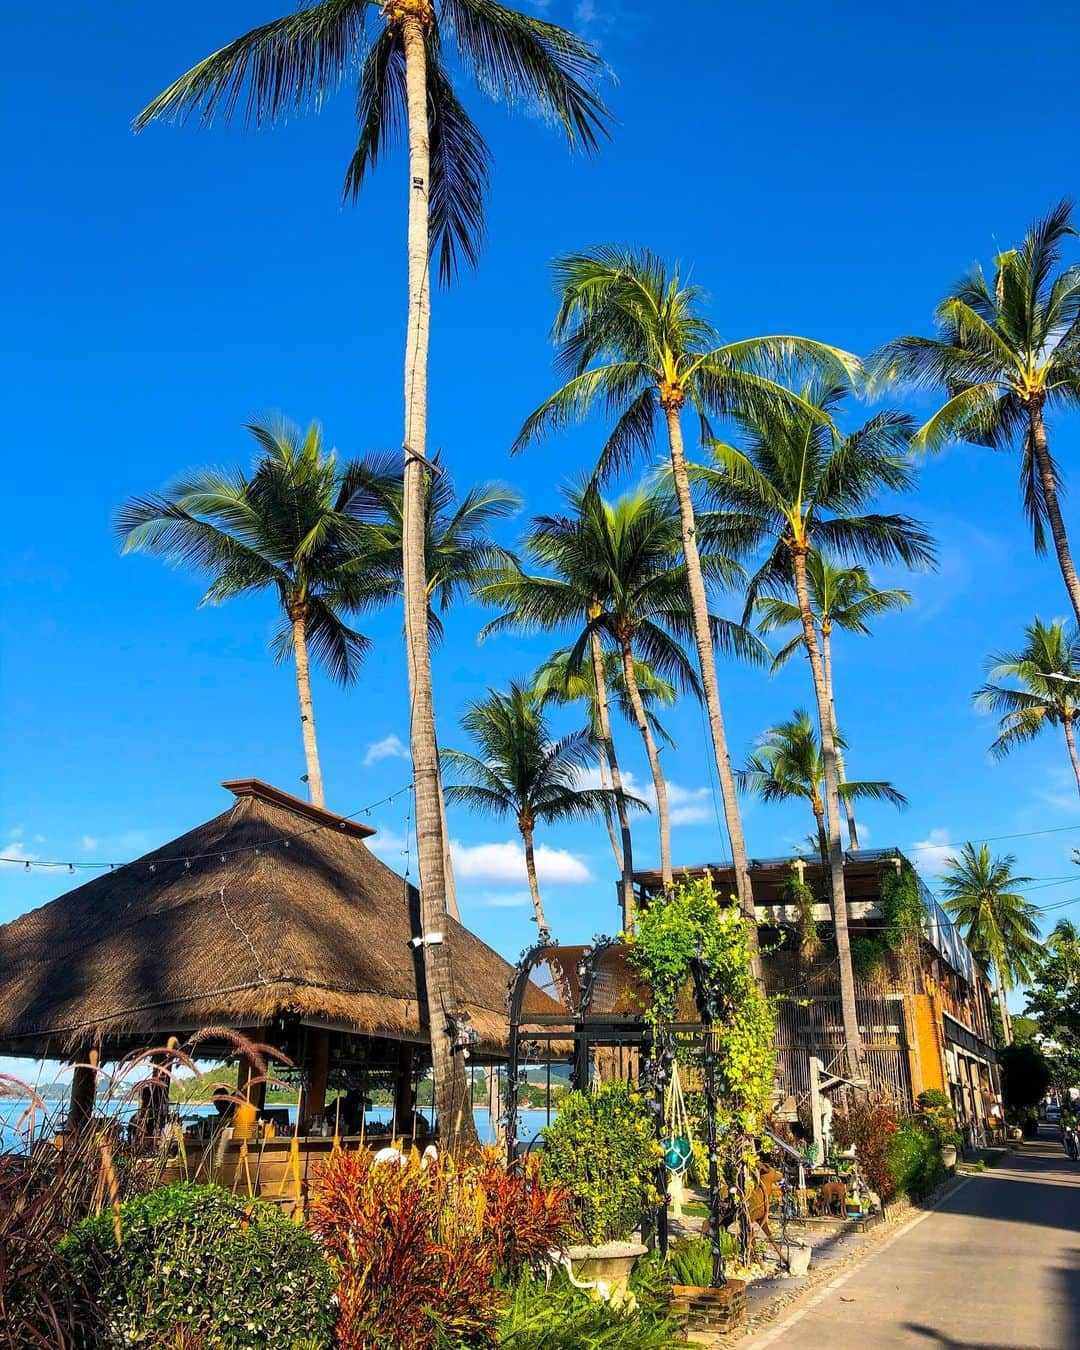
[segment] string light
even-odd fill
[[[223,863],[230,856],[251,851],[256,854],[269,847],[280,844],[287,848],[293,840],[302,838],[333,827],[329,823],[316,825],[289,835],[283,835],[263,841],[261,846],[245,846],[217,853],[160,858],[147,864],[150,873],[156,872],[158,864],[183,863],[185,870],[190,870],[193,862],[210,860],[216,856]],[[26,859],[0,855],[0,864],[23,864],[24,871],[29,872],[35,869],[66,869],[70,873],[80,870],[113,871],[117,868],[131,867],[136,860],[117,862],[82,860],[78,861]],[[412,792],[413,784],[409,783],[386,796],[339,818],[338,829],[345,830],[348,822],[362,815],[370,817],[372,811],[383,805],[389,805],[404,792]]]

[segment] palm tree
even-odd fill
[[[507,693],[489,691],[487,697],[471,704],[462,719],[462,727],[471,736],[479,754],[446,749],[442,762],[465,781],[447,787],[447,799],[502,818],[514,818],[522,838],[528,882],[541,942],[550,936],[539,891],[534,848],[534,832],[537,824],[596,817],[612,809],[612,791],[580,786],[581,773],[597,762],[596,742],[585,728],[553,741],[541,703],[536,693],[513,681]],[[629,797],[633,804],[644,805]]]
[[[483,597],[506,608],[504,615],[489,626],[546,627],[573,622],[580,625],[569,662],[580,665],[593,636],[611,643],[620,656],[624,683],[650,766],[657,803],[663,884],[673,884],[667,787],[657,746],[636,679],[635,659],[640,656],[660,675],[696,695],[700,684],[679,639],[693,634],[693,616],[687,597],[685,565],[680,564],[680,525],[669,498],[658,489],[640,489],[612,503],[604,501],[594,483],[564,493],[571,509],[567,515],[538,517],[525,543],[531,556],[555,573],[557,585],[548,577],[532,578],[519,573],[484,588]],[[761,647],[745,629],[709,614],[710,641],[761,660]],[[710,574],[731,582],[741,574],[739,567],[715,554],[705,562]],[[591,604],[582,609],[583,597],[591,596]]]
[[[432,473],[426,477],[424,509],[429,642],[440,643],[444,634],[442,617],[463,592],[471,592],[490,570],[508,564],[512,556],[491,537],[492,525],[517,513],[522,501],[509,487],[496,483],[482,483],[470,488],[459,501],[453,481],[436,454]],[[401,475],[384,477],[380,498],[384,516],[377,530],[379,564],[404,585],[404,505]],[[445,804],[440,781],[439,800],[444,850],[445,910],[455,918],[460,918],[445,813]]]
[[[699,287],[683,284],[679,274],[651,252],[603,246],[556,260],[553,275],[561,298],[553,330],[559,368],[568,381],[525,421],[514,450],[587,416],[598,404],[614,422],[597,467],[602,474],[652,449],[658,410],[663,416],[679,515],[697,658],[741,909],[747,921],[755,979],[761,979],[754,903],[746,848],[719,696],[708,603],[683,440],[682,411],[688,404],[704,422],[718,412],[775,399],[787,401],[793,396],[772,378],[777,363],[792,359],[812,362],[836,378],[851,376],[859,367],[853,356],[798,337],[769,337],[724,344],[703,314],[703,293]]]
[[[829,867],[829,852],[823,795],[824,765],[817,736],[809,715],[805,710],[797,709],[789,720],[768,728],[747,760],[745,767],[736,773],[738,786],[768,803],[801,798],[809,802],[814,816],[817,847],[824,867]],[[887,781],[841,783],[839,790],[842,799],[885,800],[899,807],[907,806],[907,799]],[[844,744],[837,731],[833,733],[838,748]]]
[[[794,588],[814,686],[823,760],[831,890],[845,1034],[854,1077],[857,1073],[861,1052],[848,933],[843,851],[840,832],[838,776],[833,718],[809,589],[808,558],[816,549],[847,558],[927,567],[934,560],[932,541],[919,524],[908,517],[865,512],[870,501],[882,490],[901,491],[911,486],[913,473],[907,453],[913,422],[904,414],[883,410],[850,434],[839,433],[832,418],[842,404],[844,389],[812,382],[802,392],[801,401],[742,413],[737,419],[744,446],[713,442],[714,467],[696,471],[718,510],[705,524],[705,534],[751,548],[766,546],[766,557],[747,588],[746,620],[764,587]]]
[[[807,578],[815,627],[820,635],[824,673],[834,730],[837,725],[831,642],[833,628],[869,636],[868,619],[900,609],[912,602],[910,593],[900,589],[881,590],[874,586],[866,569],[860,566],[840,566],[815,549],[807,558]],[[773,658],[773,671],[781,668],[794,653],[805,645],[801,631],[801,616],[798,603],[781,596],[761,595],[756,602],[760,632],[766,633],[794,626],[800,630]],[[859,844],[853,797],[842,794],[850,847],[857,851]],[[838,779],[842,785],[846,778],[842,744],[837,740],[836,755]]]
[[[1080,585],[1060,507],[1060,470],[1050,450],[1046,413],[1080,407],[1080,267],[1058,268],[1062,242],[1074,233],[1071,203],[1063,201],[1030,227],[1020,247],[996,256],[992,281],[978,267],[966,276],[936,308],[937,338],[906,336],[889,343],[874,356],[873,366],[880,382],[897,380],[916,388],[945,389],[947,401],[916,434],[915,444],[932,452],[957,439],[998,449],[1021,447],[1021,492],[1037,553],[1045,551],[1048,526],[1076,620],[1080,623]]]
[[[987,844],[976,846],[966,842],[959,856],[948,857],[941,885],[945,908],[963,932],[963,938],[978,960],[992,969],[1006,1045],[1012,1043],[1011,1021],[1006,1004],[1006,992],[1018,983],[1028,982],[1041,954],[1038,921],[1040,910],[1017,890],[1032,879],[1014,874],[1016,858],[1010,854],[991,857]]]
[[[634,713],[622,672],[620,655],[609,649],[601,651],[601,680],[598,688],[593,662],[576,665],[571,662],[571,648],[563,648],[553,653],[535,672],[532,685],[543,705],[585,704],[588,728],[603,750],[604,745],[599,688],[604,690],[605,712],[610,705],[608,690],[625,721],[635,723]],[[673,748],[674,743],[654,710],[656,706],[672,706],[678,700],[675,684],[657,675],[645,661],[635,657],[634,670],[639,692],[652,733]],[[610,811],[605,817],[614,858],[621,875],[626,876],[626,861],[615,821]],[[601,753],[598,766],[602,787],[614,787],[607,753]],[[624,804],[617,813],[619,826],[629,835],[629,822]],[[628,915],[623,915],[623,929],[627,930]],[[611,735],[611,751],[614,756],[614,739]],[[632,890],[632,857],[629,869]],[[594,635],[598,647],[600,636]]]
[[[444,637],[443,617],[462,596],[470,596],[488,575],[511,564],[514,556],[493,538],[492,529],[497,522],[511,518],[521,509],[521,499],[515,491],[501,483],[487,482],[474,485],[459,498],[454,483],[436,455],[433,464],[435,471],[426,478],[424,508],[429,640],[438,645]],[[380,564],[403,585],[404,502],[401,474],[382,478],[379,498],[383,516],[372,533]]]
[[[595,88],[602,66],[592,46],[561,27],[492,0],[300,0],[299,9],[254,29],[199,62],[153,100],[136,118],[136,130],[159,118],[229,119],[243,98],[245,119],[259,126],[320,105],[355,70],[359,138],[345,177],[345,196],[356,196],[378,160],[405,137],[408,148],[409,200],[407,233],[408,301],[404,365],[404,598],[422,926],[437,931],[446,908],[446,845],[431,683],[424,520],[431,253],[439,249],[441,278],[448,282],[459,262],[476,263],[483,232],[490,152],[456,93],[446,56],[453,44],[459,68],[491,96],[537,110],[562,127],[570,145],[594,149],[608,116]],[[477,1142],[464,1069],[447,1026],[432,1024],[431,1035],[437,1107],[449,1149]],[[450,947],[446,942],[423,948],[429,1003],[453,1011],[457,1006]],[[366,22],[377,14],[378,31],[370,35]]]
[[[283,419],[267,419],[248,426],[260,452],[249,478],[240,471],[199,470],[173,482],[163,493],[130,499],[117,512],[116,527],[124,552],[145,552],[210,575],[212,582],[201,603],[218,603],[238,595],[276,589],[282,619],[271,644],[275,660],[294,660],[310,798],[317,806],[325,805],[310,686],[311,655],[342,685],[356,679],[369,640],[347,624],[345,616],[390,600],[394,592],[376,558],[369,522],[377,518],[385,477],[381,460],[339,462],[334,452],[324,450],[320,426],[313,422],[305,433]]]
[[[994,654],[988,664],[989,681],[1011,679],[1022,687],[1013,688],[989,682],[980,687],[974,697],[978,707],[1001,715],[998,727],[1000,733],[990,748],[998,759],[1008,754],[1017,744],[1031,740],[1048,727],[1061,726],[1079,791],[1080,787],[1080,769],[1074,735],[1074,723],[1080,711],[1080,632],[1059,620],[1045,624],[1037,617],[1025,630],[1025,644],[1018,652]]]
[[[1067,918],[1060,918],[1046,939],[1046,948],[1054,957],[1059,958],[1066,983],[1069,988],[1080,983],[1080,930],[1074,922]]]

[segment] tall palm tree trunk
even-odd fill
[[[1029,423],[1033,449],[1044,498],[1045,508],[1059,565],[1078,623],[1080,623],[1080,581],[1075,568],[1064,522],[1061,513],[1057,485],[1051,461],[1041,398],[1033,398],[1029,402]]]
[[[829,846],[825,820],[825,813],[824,806],[819,797],[815,795],[811,800],[812,809],[814,814],[820,856],[823,867],[828,871],[829,865]]]
[[[547,924],[539,889],[533,841],[534,829],[529,817],[521,817],[519,821],[519,829],[523,840],[528,883],[538,929],[538,937],[541,942],[546,941],[551,935]]]
[[[424,22],[433,20],[428,0],[415,0],[402,19],[408,123],[410,188],[408,215],[408,316],[404,370],[405,413],[403,507],[403,579],[407,659],[411,707],[410,731],[415,794],[415,823],[420,882],[421,923],[424,933],[444,932],[444,941],[422,947],[423,955],[436,1104],[444,1146],[453,1152],[478,1142],[463,1058],[453,1048],[449,1017],[458,1012],[449,934],[445,932],[447,855],[444,832],[428,638],[428,601],[425,553],[425,477],[427,366],[430,322],[429,207],[430,152],[427,107],[427,78]]]
[[[1013,1045],[1013,1035],[1011,1019],[1007,1006],[1006,991],[999,971],[997,962],[994,961],[995,985],[1002,1025],[1003,1040],[1006,1046]]]
[[[621,877],[623,869],[623,856],[615,821],[611,809],[607,808],[604,812],[604,820],[617,869]],[[598,762],[598,768],[601,787],[606,791],[612,791],[612,785],[610,767],[607,759],[602,753]]]
[[[725,818],[731,848],[737,895],[742,913],[747,922],[747,938],[753,976],[760,986],[763,982],[755,907],[749,871],[749,865],[736,792],[735,781],[722,716],[708,616],[708,605],[696,536],[696,522],[685,457],[680,418],[680,401],[662,397],[661,402],[666,418],[674,486],[680,513],[683,550],[701,680]]]
[[[831,717],[836,757],[838,780],[841,784],[847,781],[842,749],[839,743],[835,703],[831,654],[831,624],[823,623],[821,627],[823,666]],[[858,850],[859,844],[854,806],[851,798],[844,796],[843,801],[848,832],[849,845],[852,850]]]
[[[1080,791],[1080,761],[1078,761],[1072,717],[1067,715],[1063,720],[1063,731],[1078,788]]]
[[[307,608],[301,604],[291,607],[289,616],[291,621],[297,686],[310,801],[320,808],[325,805],[311,695],[309,659],[306,636]]]
[[[812,673],[817,703],[825,783],[825,803],[828,838],[828,858],[831,883],[832,907],[838,959],[842,1015],[849,1070],[852,1077],[857,1077],[861,1069],[862,1053],[849,938],[843,854],[840,827],[838,783],[831,707],[827,695],[823,664],[817,641],[807,579],[805,546],[792,546],[791,553],[795,576],[796,593],[802,619],[804,642]]]
[[[670,835],[670,818],[666,784],[656,745],[646,714],[635,672],[633,654],[628,636],[621,636],[620,649],[625,683],[637,725],[645,747],[651,770],[657,801],[657,811],[659,826],[662,884],[669,888],[673,883]]]
[[[611,726],[610,709],[599,635],[594,632],[589,636],[597,707],[597,717],[602,745],[601,769],[606,759],[611,776],[612,786],[617,794],[616,807],[621,844],[616,842],[612,831],[612,842],[616,857],[621,869],[621,903],[623,932],[633,932],[634,920],[633,870],[632,842],[628,814],[624,797],[621,773],[616,754]],[[611,817],[605,812],[605,817],[611,830]]]

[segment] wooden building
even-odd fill
[[[949,1092],[961,1123],[988,1130],[1001,1123],[1000,1081],[994,1041],[989,980],[934,897],[912,868],[923,908],[922,930],[916,938],[889,948],[882,896],[882,878],[912,864],[896,849],[847,853],[844,867],[850,939],[856,952],[870,952],[873,968],[856,968],[856,1000],[868,1074],[874,1087],[907,1104],[925,1089],[936,1088]],[[767,988],[778,1000],[777,1041],[780,1092],[801,1105],[809,1094],[809,1056],[819,1057],[829,1070],[843,1073],[844,1043],[835,950],[830,941],[829,874],[817,860],[778,858],[751,861],[750,872],[762,945],[771,949],[764,962]],[[824,944],[812,960],[802,959],[794,934],[801,915],[784,892],[795,867],[816,898],[812,914]],[[679,875],[710,875],[719,894],[734,895],[734,874],[729,862],[694,866]],[[639,905],[663,889],[658,872],[635,873]]]

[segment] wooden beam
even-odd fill
[[[395,1071],[394,1094],[394,1112],[392,1134],[396,1137],[412,1137],[412,1112],[414,1108],[412,1084],[413,1064],[413,1047],[410,1042],[402,1041],[399,1045],[398,1063]]]
[[[73,1072],[70,1104],[67,1130],[74,1135],[85,1131],[93,1117],[96,1097],[97,1075],[100,1053],[97,1047],[88,1049],[86,1061],[76,1065]]]
[[[324,1028],[313,1028],[310,1033],[308,1042],[311,1055],[311,1076],[306,1105],[305,1116],[307,1123],[316,1116],[325,1115],[328,1082],[330,1039],[329,1031]]]

